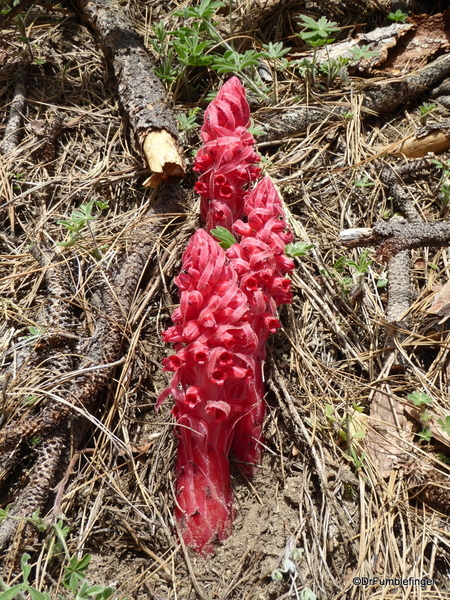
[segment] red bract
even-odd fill
[[[239,460],[244,473],[250,476],[261,459],[264,385],[262,368],[266,357],[265,345],[269,335],[281,327],[277,315],[277,306],[291,301],[290,280],[284,276],[293,269],[293,263],[285,254],[285,246],[293,240],[286,225],[280,198],[270,179],[265,177],[249,194],[248,186],[258,175],[253,138],[246,129],[249,123],[249,109],[241,83],[235,77],[226,83],[206,112],[202,135],[205,145],[198,153],[195,169],[202,174],[196,187],[202,198],[202,214],[208,229],[219,224],[232,230],[240,241],[226,251],[204,230],[197,230],[182,257],[182,271],[175,280],[180,292],[180,305],[172,314],[173,325],[163,333],[163,340],[174,345],[175,353],[163,360],[164,370],[174,372],[170,386],[159,396],[158,407],[170,394],[174,400],[173,413],[176,419],[179,442],[177,464],[176,505],[175,512],[185,543],[202,552],[212,551],[215,540],[225,538],[230,532],[232,517],[232,496],[229,474],[228,455],[231,449]]]
[[[221,89],[215,99],[205,111],[204,124],[201,130],[201,136],[205,144],[196,155],[194,170],[201,175],[195,187],[201,198],[201,216],[208,230],[220,225],[230,230],[234,221],[242,216],[244,205],[244,196],[249,185],[259,177],[260,170],[256,165],[260,160],[254,149],[254,139],[247,129],[249,122],[249,107],[245,97],[245,90],[237,78],[233,76]]]

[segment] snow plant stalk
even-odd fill
[[[285,221],[280,198],[270,179],[265,177],[251,191],[251,185],[260,175],[253,137],[248,131],[250,113],[243,86],[235,76],[224,85],[206,111],[201,134],[204,144],[197,154],[194,168],[200,175],[196,188],[201,197],[201,214],[206,227],[195,232],[182,256],[182,272],[174,279],[180,294],[180,305],[172,314],[173,325],[163,333],[164,342],[173,344],[175,354],[163,360],[164,370],[174,372],[170,385],[159,395],[158,406],[170,395],[175,399],[173,411],[177,424],[178,446],[175,514],[185,543],[203,553],[213,551],[215,542],[229,536],[233,517],[232,500],[228,458],[231,450],[241,463],[245,475],[252,476],[254,466],[260,462],[264,408],[263,364],[266,356],[265,345],[269,335],[278,329],[277,306],[291,302],[290,281],[284,276],[293,269],[293,262],[285,255],[285,246],[293,240]],[[219,225],[231,230],[238,241],[225,251],[208,231]]]

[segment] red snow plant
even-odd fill
[[[164,341],[173,344],[175,354],[163,360],[164,370],[175,372],[170,385],[158,398],[158,407],[170,394],[174,401],[173,413],[177,421],[178,448],[175,514],[185,543],[204,553],[213,550],[215,541],[229,536],[233,513],[228,457],[231,449],[247,475],[251,476],[261,457],[264,385],[262,369],[267,338],[281,326],[277,316],[277,306],[291,302],[290,280],[283,276],[293,269],[293,262],[285,255],[285,246],[293,240],[285,222],[281,201],[270,179],[266,177],[250,192],[250,185],[259,175],[253,137],[249,132],[249,109],[243,86],[234,76],[223,87],[206,111],[201,134],[205,145],[198,151],[194,169],[201,174],[195,187],[201,196],[201,213],[207,229],[198,229],[189,242],[182,259],[182,271],[175,280],[180,294],[180,306],[171,314],[174,325],[163,333]],[[220,225],[236,235],[236,242],[224,250],[209,232],[210,228]]]

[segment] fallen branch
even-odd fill
[[[166,181],[172,177],[181,178],[185,172],[184,161],[178,141],[177,127],[171,110],[168,104],[165,91],[160,81],[153,73],[153,64],[140,38],[121,6],[114,0],[79,0],[79,5],[86,19],[96,32],[106,52],[111,59],[117,80],[120,100],[130,119],[138,149],[142,152],[153,174],[145,183],[151,187],[155,187],[162,181]]]
[[[19,415],[0,430],[0,464],[6,468],[7,477],[19,462],[9,459],[9,451],[14,458],[21,445],[35,435],[40,437],[39,449],[29,473],[29,480],[11,508],[11,515],[30,516],[24,507],[43,508],[52,490],[56,471],[61,465],[63,458],[69,459],[70,448],[73,452],[79,448],[98,408],[100,394],[111,381],[116,363],[122,352],[123,340],[128,330],[128,315],[146,265],[155,248],[157,236],[173,219],[174,215],[180,212],[180,203],[184,196],[183,190],[174,184],[165,187],[161,192],[156,203],[150,208],[141,225],[134,230],[128,256],[115,277],[107,268],[99,267],[97,278],[99,282],[96,305],[95,331],[74,371],[71,363],[66,363],[59,344],[52,350],[59,331],[70,329],[71,304],[67,302],[67,293],[59,272],[52,263],[53,257],[44,252],[38,261],[47,266],[49,277],[47,283],[52,294],[50,313],[55,317],[59,311],[61,316],[54,329],[49,331],[45,360],[50,366],[60,359],[63,373],[61,387],[55,388],[50,380],[34,386],[43,398],[36,408],[40,411],[30,417],[27,411]],[[20,519],[4,519],[0,527],[0,549],[6,548],[18,529]],[[9,378],[3,393],[7,396],[15,394],[23,394],[24,384],[19,372],[18,376]],[[21,527],[21,535],[25,534]]]
[[[361,110],[361,115],[382,114],[390,113],[400,106],[407,103],[421,95],[450,73],[450,55],[446,55],[437,59],[416,72],[401,78],[384,80],[378,83],[369,81],[360,86],[358,92],[363,95]],[[324,122],[338,121],[347,113],[352,113],[352,107],[350,101],[348,103],[342,102],[334,106],[332,110],[322,108],[318,106],[301,106],[297,108],[291,108],[287,111],[278,112],[271,109],[261,115],[256,114],[256,121],[264,126],[266,134],[259,137],[258,141],[263,143],[269,141],[291,137],[304,132],[313,124]],[[420,153],[412,156],[422,156]]]
[[[13,151],[19,143],[23,122],[23,117],[26,107],[26,84],[28,73],[28,64],[23,64],[18,65],[15,75],[15,85],[13,99],[11,105],[9,118],[5,128],[4,137],[0,147],[0,153],[5,154]]]
[[[424,247],[445,247],[450,245],[450,223],[446,222],[418,223],[409,223],[400,221],[379,222],[372,228],[357,228],[340,231],[339,242],[346,247],[363,247],[383,244],[379,251],[382,256],[389,257],[402,250]]]

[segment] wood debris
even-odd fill
[[[95,30],[107,54],[111,60],[118,83],[118,92],[124,109],[129,116],[138,150],[142,152],[153,174],[147,182],[150,187],[156,187],[160,181],[166,181],[172,178],[181,178],[185,172],[184,161],[178,139],[177,127],[162,84],[154,74],[152,61],[134,27],[122,8],[115,0],[78,0],[84,16]]]

